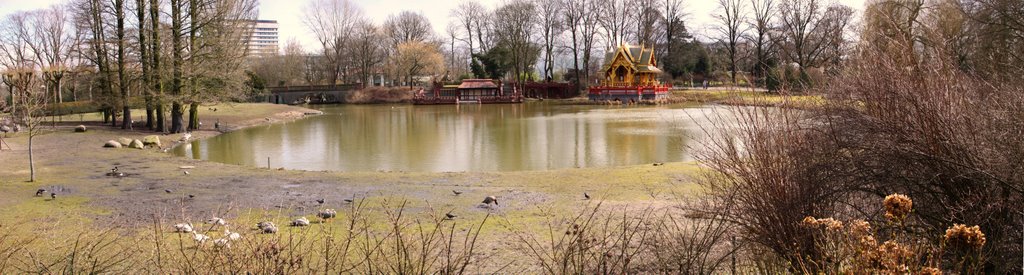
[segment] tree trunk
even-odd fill
[[[30,170],[30,182],[35,182],[36,178],[35,167],[34,165],[33,142],[35,134],[32,132],[35,130],[30,129],[30,132],[28,136],[28,151]]]
[[[156,119],[157,117],[155,131],[160,132],[164,132],[166,128],[165,127],[165,115],[164,104],[158,102],[156,106]]]
[[[172,103],[171,117],[171,126],[170,133],[182,133],[184,129],[183,128],[184,124],[183,117],[184,109],[182,103],[176,101],[176,102]]]
[[[189,104],[189,117],[188,128],[190,131],[199,129],[198,108],[198,103],[193,102]]]

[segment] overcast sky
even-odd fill
[[[464,0],[353,0],[364,12],[366,16],[379,24],[384,21],[387,16],[405,10],[423,13],[430,20],[433,27],[437,33],[443,35],[447,25],[451,20],[450,11]],[[285,42],[292,38],[299,40],[307,51],[314,51],[318,47],[315,39],[301,21],[303,8],[309,0],[260,0],[260,19],[278,20],[280,27],[280,39],[282,48]],[[712,23],[717,1],[711,0],[684,0],[684,10],[688,15],[687,26],[696,34],[700,36],[709,34],[707,26]],[[68,0],[0,0],[0,17],[17,11],[30,10],[44,8],[57,3],[63,3]],[[864,0],[839,0],[838,2],[852,7],[859,11],[863,9]],[[479,0],[477,1],[492,9],[505,1],[501,0]]]

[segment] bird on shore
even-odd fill
[[[323,204],[325,203],[325,199],[321,198],[316,200],[317,203],[322,205]]]
[[[167,193],[172,193],[172,190],[168,189],[163,190]]]
[[[354,201],[351,199],[344,199],[342,200],[346,203],[351,203]]]
[[[306,218],[305,217],[301,217],[297,219],[292,221],[291,225],[294,226],[308,226],[310,225],[310,221]]]
[[[482,202],[483,204],[488,205],[492,204],[492,203],[497,206],[498,205],[498,201],[495,196],[487,196]]]
[[[213,241],[215,247],[218,248],[230,248],[230,240],[222,238],[220,238]]]
[[[587,200],[591,199],[591,197],[588,193],[584,192],[584,198]]]
[[[463,193],[462,191],[452,190],[453,194],[456,196],[457,196]]]
[[[56,193],[50,193],[51,197],[51,199],[56,199],[57,196]]]
[[[261,222],[257,223],[257,228],[263,232],[261,233],[269,234],[273,234],[278,232],[278,229],[274,223],[267,221],[263,221],[265,222]]]
[[[188,194],[188,196],[187,194],[188,198],[193,198],[196,196],[192,194]]]
[[[175,232],[182,233],[191,233],[193,232],[193,228],[191,224],[185,223],[180,223],[174,225]]]
[[[120,169],[116,166],[114,166],[111,170],[111,174],[114,174],[118,172],[119,170]]]
[[[278,233],[278,226],[274,225],[270,222],[261,222],[257,224],[256,223],[256,227],[265,234],[269,234]]]
[[[227,227],[225,227],[224,232],[225,235],[228,240],[233,241],[237,241],[242,239],[242,237],[239,233],[235,232],[231,232]]]
[[[42,194],[46,192],[46,190],[41,188],[36,191],[35,196],[38,197],[42,196]]]
[[[227,223],[224,219],[216,217],[212,217],[212,218],[207,220],[206,223],[208,224],[212,224],[216,226],[223,226],[227,225]]]
[[[317,213],[317,217],[321,218],[322,220],[327,221],[330,219],[334,218],[337,216],[337,212],[333,209],[323,209],[325,210],[321,210]]]
[[[450,212],[449,212],[445,214],[446,218],[449,220],[453,219],[457,217],[457,215],[453,214]]]
[[[197,243],[202,244],[209,240],[210,238],[209,236],[193,231],[192,234],[193,234],[193,238]]]
[[[190,173],[190,172],[186,170],[185,172],[184,170],[184,175],[189,175]]]
[[[661,162],[657,162],[652,164],[654,165],[652,166],[661,166],[665,164]]]

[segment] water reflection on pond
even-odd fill
[[[689,156],[686,151],[688,139],[684,133],[696,131],[690,115],[706,110],[689,106],[626,107],[610,106],[569,106],[534,102],[523,104],[415,106],[411,105],[341,105],[313,106],[326,114],[291,122],[245,129],[176,147],[173,152],[177,155],[226,163],[265,167],[268,156],[273,167],[308,170],[361,171],[494,171],[539,170],[578,167],[604,167],[687,160]]]

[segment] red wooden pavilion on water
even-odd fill
[[[510,91],[506,90],[500,80],[482,79],[465,79],[458,85],[445,85],[436,81],[430,91],[421,90],[413,97],[413,104],[453,104],[476,103],[480,104],[493,103],[519,103],[523,102],[523,97],[514,87]]]

